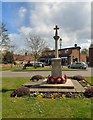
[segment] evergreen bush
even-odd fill
[[[26,95],[30,96],[30,91],[28,87],[22,86],[18,88],[13,91],[10,96],[13,97],[17,96],[18,97],[25,96]]]

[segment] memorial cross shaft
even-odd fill
[[[58,31],[56,31],[60,28],[57,27],[57,24],[54,29],[55,31],[55,36],[53,37],[55,40],[55,58],[58,58],[58,38],[59,40]]]

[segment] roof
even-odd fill
[[[79,46],[75,47],[71,47],[67,48],[59,49],[59,52],[61,50],[72,49],[81,49],[81,47]]]
[[[71,47],[60,49],[58,49],[58,51],[70,49],[81,49],[81,47],[79,46],[75,47]],[[48,52],[52,52],[56,50],[48,50],[50,51],[45,51]]]
[[[35,59],[30,55],[26,55],[28,56],[23,55],[15,54],[13,56],[15,61],[33,61]]]
[[[67,57],[71,55],[69,54],[71,54],[73,49],[77,49],[80,50],[82,48],[78,46],[74,46],[76,47],[73,47],[61,49],[58,50],[59,56],[60,57]],[[55,52],[54,54],[55,50],[48,50],[50,51],[43,52],[41,58],[45,57],[45,58],[49,57],[47,58],[54,58],[55,56]]]
[[[72,52],[72,50],[70,49],[62,49],[62,52],[59,53],[59,57],[65,57],[69,56]]]

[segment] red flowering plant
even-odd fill
[[[56,83],[59,84],[61,84],[65,83],[65,79],[61,76],[58,76],[56,79]]]
[[[48,76],[47,83],[52,84],[63,84],[67,81],[67,77],[65,73],[63,78],[63,76],[58,76],[57,78],[54,76]]]
[[[47,83],[51,84],[55,84],[56,78],[55,76],[48,76]]]

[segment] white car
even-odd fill
[[[44,67],[44,63],[40,62],[35,62],[34,65],[34,67]]]
[[[76,62],[74,63],[73,63],[69,65],[68,64],[68,68],[72,68],[79,69],[85,69],[89,66],[85,63],[83,62]]]

